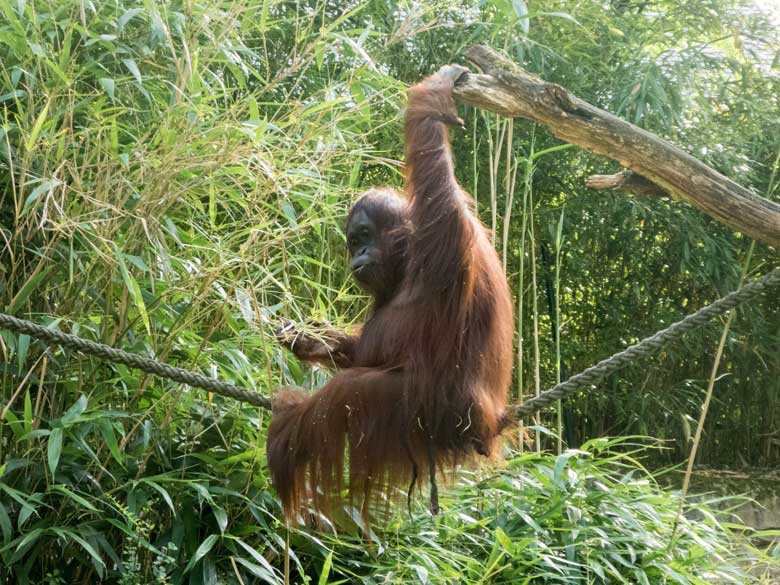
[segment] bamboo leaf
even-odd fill
[[[22,217],[31,209],[42,194],[51,192],[63,183],[56,179],[47,179],[41,181],[39,185],[31,192],[25,200],[21,213]]]
[[[90,543],[73,531],[64,529],[58,527],[54,527],[50,530],[65,540],[71,540],[75,542],[88,553],[97,572],[100,577],[103,577],[106,566],[99,553]]]
[[[148,334],[151,336],[151,327],[149,318],[141,290],[139,284],[129,271],[125,261],[124,255],[114,243],[115,255],[119,263],[122,276],[126,286],[144,324]]]
[[[45,531],[41,528],[35,528],[25,535],[24,537],[20,539],[16,546],[16,552],[22,551],[25,547],[35,542]]]
[[[39,283],[40,283],[50,275],[55,266],[49,265],[33,275],[26,282],[13,298],[8,306],[8,311],[10,314],[14,314],[18,312],[29,297],[36,289]]]
[[[47,455],[48,465],[52,476],[54,476],[59,462],[62,451],[63,437],[63,430],[60,426],[51,430],[48,441]]]
[[[100,83],[104,90],[113,101],[115,97],[115,81],[110,78],[100,78]]]
[[[137,64],[134,59],[122,59],[122,62],[127,68],[133,76],[140,87],[144,88],[143,87],[142,77],[139,69]]]
[[[123,32],[128,23],[134,18],[144,12],[144,8],[132,8],[127,10],[119,17],[118,22],[118,28],[120,32]]]
[[[332,564],[333,560],[333,551],[331,550],[325,560],[323,564],[318,582],[318,585],[327,585],[328,579]],[[420,582],[425,582],[424,580]]]
[[[186,566],[184,572],[187,573],[211,550],[219,540],[219,535],[212,534],[205,539],[198,548],[195,553]]]
[[[112,422],[106,418],[98,419],[97,424],[101,434],[113,457],[117,462],[124,465],[122,453],[119,448]]]
[[[46,120],[48,113],[50,102],[47,102],[38,115],[31,131],[30,135],[25,143],[26,149],[28,152],[32,150],[36,142]]]
[[[30,344],[30,336],[25,334],[20,334],[18,339],[16,352],[17,354],[17,362],[18,368],[20,372],[24,371],[24,366],[27,356]]]
[[[49,487],[49,492],[58,493],[77,503],[81,507],[92,512],[99,512],[99,509],[92,505],[88,500],[69,489],[65,485],[57,484]]]
[[[24,417],[23,421],[25,433],[31,432],[33,427],[33,417],[32,402],[30,393],[29,389],[25,392],[24,405]]]
[[[4,504],[0,501],[0,532],[2,532],[3,540],[3,545],[7,545],[11,541],[13,534],[13,528],[10,517],[8,513]]]
[[[63,428],[66,428],[73,424],[85,411],[87,407],[87,400],[86,396],[82,394],[79,398],[64,414],[61,418],[60,422]]]

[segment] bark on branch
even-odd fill
[[[456,84],[455,95],[461,102],[511,117],[524,117],[547,126],[556,137],[617,161],[632,173],[593,177],[589,181],[592,188],[614,188],[657,195],[667,195],[684,200],[720,222],[755,239],[780,248],[780,204],[759,197],[672,144],[576,97],[560,86],[540,79],[487,47],[475,46],[467,51],[466,58],[481,69],[483,74],[465,74]]]
[[[612,175],[593,175],[588,178],[586,182],[587,187],[594,190],[615,190],[644,195],[669,196],[668,192],[651,181],[644,177],[630,170],[625,170]]]

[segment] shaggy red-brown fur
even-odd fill
[[[285,389],[276,394],[266,450],[273,481],[288,517],[295,517],[305,505],[328,514],[349,487],[349,499],[365,512],[365,504],[381,490],[433,475],[437,466],[461,463],[473,454],[492,455],[502,426],[511,374],[513,324],[512,303],[504,273],[487,231],[474,214],[472,198],[458,185],[454,173],[447,124],[460,123],[452,96],[452,86],[465,69],[451,65],[409,89],[405,123],[406,200],[388,189],[369,191],[353,208],[365,210],[381,229],[382,274],[374,291],[374,312],[357,337],[335,332],[325,336],[337,366],[345,367],[315,394]],[[302,341],[299,356],[322,362],[324,351]]]

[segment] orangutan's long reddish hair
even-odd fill
[[[280,389],[275,399],[267,446],[268,461],[274,483],[288,517],[293,517],[307,504],[327,514],[348,487],[351,501],[361,509],[379,491],[435,474],[435,465],[458,464],[474,453],[493,454],[501,427],[511,375],[513,325],[512,302],[502,267],[484,226],[474,215],[472,198],[460,188],[455,178],[446,123],[459,123],[452,95],[453,82],[466,70],[452,65],[410,89],[405,121],[406,202],[387,190],[372,190],[355,205],[382,227],[383,290],[372,290],[375,300],[373,314],[356,337],[343,336],[338,339],[338,365],[345,366],[326,386],[314,394]]]

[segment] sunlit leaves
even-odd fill
[[[167,3],[142,0],[76,1],[0,0],[0,306],[10,313],[270,393],[280,383],[320,387],[330,372],[304,367],[275,344],[273,328],[285,319],[359,323],[367,312],[365,297],[345,277],[343,219],[353,197],[370,185],[402,183],[400,117],[405,86],[448,61],[463,62],[463,49],[476,42],[491,43],[531,70],[596,104],[663,134],[765,193],[777,151],[777,106],[776,48],[758,65],[768,34],[748,12],[738,18],[727,3],[621,2],[302,2]],[[0,582],[109,582],[281,582],[286,533],[266,474],[264,436],[269,413],[3,331],[0,335]],[[579,570],[583,581],[654,583],[688,576],[725,542],[710,519],[683,532],[689,559],[667,558],[658,546],[668,522],[669,496],[615,474],[608,458],[569,453],[555,459],[530,453],[507,462],[506,469],[455,493],[442,517],[374,527],[372,542],[313,531],[291,531],[291,582],[374,583],[385,577],[404,583],[559,582]],[[729,283],[740,242],[678,204],[585,191],[582,179],[603,162],[517,120],[510,154],[529,163],[536,233],[558,257],[538,266],[539,341],[543,382],[554,381],[556,356],[546,295],[557,271],[564,331],[559,339],[562,370],[573,373],[708,300]],[[686,420],[699,404],[699,376],[711,348],[705,331],[571,404],[572,429],[586,437],[633,429],[682,440]],[[777,357],[774,306],[745,308],[731,345],[734,375],[722,381],[719,427],[710,429],[709,457],[732,457],[736,445],[758,461],[776,456],[767,421],[777,420]],[[487,127],[480,117],[467,134],[453,132],[458,178],[479,196],[479,208],[489,221]],[[521,212],[515,209],[508,229],[508,274],[516,287],[521,256],[540,252],[541,240],[520,250]]]

